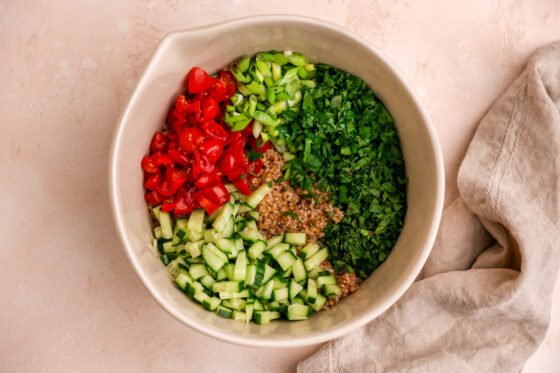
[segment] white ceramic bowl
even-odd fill
[[[292,347],[319,343],[335,338],[358,328],[384,312],[406,291],[420,272],[430,252],[440,220],[444,194],[444,174],[441,154],[437,138],[429,117],[410,87],[387,59],[362,39],[334,25],[314,19],[290,16],[258,16],[185,31],[170,33],[162,40],[141,78],[116,128],[110,163],[110,191],[115,222],[125,249],[136,272],[149,291],[163,308],[183,323],[199,331],[222,340],[243,345],[270,347]],[[409,180],[408,191],[408,207],[404,227],[396,245],[387,260],[364,282],[359,291],[330,310],[315,315],[306,321],[292,322],[275,322],[262,326],[223,319],[205,310],[176,289],[160,261],[151,251],[152,236],[149,215],[143,198],[142,175],[140,161],[147,152],[151,138],[162,125],[167,111],[180,89],[183,77],[192,66],[200,66],[214,72],[240,56],[270,49],[300,51],[312,60],[337,66],[364,79],[384,102],[394,117],[400,138]]]

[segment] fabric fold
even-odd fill
[[[298,372],[386,372],[481,371],[504,372],[518,371],[543,340],[550,320],[551,296],[560,261],[560,41],[540,49],[530,58],[524,71],[494,104],[479,124],[459,171],[458,184],[461,197],[444,211],[436,243],[420,278],[393,307],[361,329],[328,344],[298,366]]]

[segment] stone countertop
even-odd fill
[[[0,115],[2,128],[0,162],[0,231],[4,239],[0,249],[3,271],[0,286],[0,372],[108,371],[293,372],[296,364],[320,346],[287,350],[254,349],[226,344],[198,333],[179,323],[158,306],[132,271],[113,226],[108,197],[107,168],[110,143],[117,118],[158,41],[166,32],[209,24],[243,16],[261,14],[307,14],[344,26],[360,35],[389,57],[413,84],[431,115],[441,140],[446,170],[447,204],[457,196],[456,179],[457,170],[476,125],[490,105],[520,71],[527,57],[538,47],[560,37],[560,4],[557,0],[523,1],[476,0],[471,2],[442,0],[406,1],[261,1],[257,0],[207,1],[53,1],[21,2],[10,0],[0,2],[0,79]],[[560,366],[560,280],[554,294],[551,326],[545,342],[527,364],[525,372],[552,372]]]

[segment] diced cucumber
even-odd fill
[[[252,259],[260,259],[264,258],[262,253],[266,250],[267,246],[266,242],[262,241],[257,241],[249,248],[248,253],[248,257]]]
[[[323,287],[323,285],[330,284],[337,284],[336,277],[334,276],[328,275],[330,276],[318,276],[316,280],[318,289]]]
[[[217,297],[213,297],[215,296],[205,299],[202,303],[204,308],[210,311],[215,311],[221,303],[221,300]]]
[[[257,261],[255,265],[255,274],[252,282],[251,283],[247,283],[247,285],[256,288],[260,287],[263,283],[266,270],[266,265],[265,263],[261,261]]]
[[[221,304],[226,307],[236,310],[244,310],[246,307],[246,300],[240,298],[237,298],[233,299],[225,299],[221,301]]]
[[[204,241],[208,243],[213,243],[217,241],[218,239],[222,238],[222,234],[219,232],[213,229],[210,229],[205,231],[203,237],[204,237]]]
[[[209,297],[206,293],[202,292],[195,292],[195,295],[194,293],[193,298],[197,303],[202,304],[205,300],[209,299]]]
[[[326,298],[320,294],[317,294],[317,296],[314,304],[311,305],[312,309],[318,312],[323,308],[326,302]]]
[[[227,292],[234,293],[243,291],[244,285],[243,281],[221,281],[219,282],[215,282],[212,287],[213,292],[217,293],[222,292]]]
[[[246,313],[241,311],[235,310],[234,309],[232,316],[233,320],[244,322],[246,321]]]
[[[205,213],[203,209],[194,209],[189,217],[187,225],[187,230],[190,231],[203,232],[204,230],[204,219]]]
[[[323,293],[326,297],[331,298],[335,298],[341,295],[341,290],[339,286],[335,284],[325,284],[322,288]]]
[[[265,265],[265,269],[262,282],[264,284],[268,282],[276,273],[277,271],[273,268],[266,264]]]
[[[213,285],[216,281],[211,275],[207,274],[200,278],[200,283],[207,289],[211,290],[213,289]]]
[[[167,253],[160,256],[160,259],[165,266],[166,266],[177,257],[177,254],[175,253]]]
[[[192,283],[194,281],[192,277],[187,273],[180,273],[175,279],[174,281],[180,289],[185,290],[187,285],[188,284]]]
[[[276,259],[281,268],[285,271],[285,270],[289,269],[296,260],[297,259],[295,255],[294,255],[290,252],[283,252],[283,253],[279,255]]]
[[[292,300],[303,290],[303,286],[299,284],[296,280],[292,279],[291,279],[289,283],[289,296],[290,300]]]
[[[300,282],[305,282],[307,279],[307,272],[304,265],[303,261],[299,258],[298,258],[293,262],[292,267],[292,273],[295,280],[295,281]]]
[[[234,272],[234,264],[232,263],[227,263],[224,267],[225,272],[228,279],[228,280],[233,281],[234,281],[234,276],[233,278]]]
[[[267,299],[265,300],[271,299],[274,285],[274,281],[269,281],[269,282],[259,288],[255,293],[256,296],[261,299]]]
[[[249,290],[250,289],[246,289],[240,292],[219,292],[219,298],[223,300],[224,299],[229,299],[246,298],[250,295]]]
[[[238,252],[244,249],[244,246],[243,239],[239,238],[238,237],[235,241],[236,249]]]
[[[162,231],[162,237],[166,239],[172,239],[173,237],[173,223],[170,214],[165,212],[160,212],[160,213],[159,217]]]
[[[218,316],[228,319],[231,319],[232,317],[233,312],[232,309],[219,305],[221,306],[218,306],[216,311]]]
[[[256,264],[249,264],[246,269],[245,284],[247,284],[247,286],[253,286],[255,282],[257,270],[257,268]]]
[[[271,256],[272,258],[277,259],[282,253],[286,252],[290,248],[288,244],[284,243],[280,243],[271,248],[267,251],[267,254]]]
[[[253,320],[254,320],[256,324],[262,325],[270,323],[270,321],[277,319],[281,317],[281,315],[279,312],[271,311],[255,311],[253,315]]]
[[[272,189],[266,182],[259,187],[247,198],[246,203],[247,205],[253,209],[255,209],[258,205],[266,196],[271,190]]]
[[[222,237],[228,238],[232,236],[234,232],[234,229],[235,225],[233,215],[228,221],[226,224],[225,228],[220,233]]]
[[[317,279],[320,275],[321,273],[325,272],[327,273],[323,275],[330,275],[330,273],[319,266],[318,266],[314,268],[314,269],[307,273],[309,278]]]
[[[239,208],[238,211],[238,213],[243,213],[247,212],[252,211],[252,208],[247,205],[246,203],[242,203]]]
[[[278,236],[274,236],[267,241],[267,247],[270,248],[271,248],[284,241],[284,235],[276,235]]]
[[[247,228],[240,232],[239,233],[239,234],[243,240],[253,242],[259,241],[263,241],[265,239],[264,238],[261,233],[257,230],[251,229],[247,229]]]
[[[308,259],[304,263],[307,270],[310,271],[321,264],[328,256],[328,252],[327,248],[323,248],[316,253]]]
[[[289,283],[289,281],[287,278],[278,276],[275,276],[272,280],[274,283],[274,289],[280,289],[286,287],[288,287]]]
[[[254,310],[256,311],[260,311],[265,310],[264,306],[259,299],[255,299],[254,304],[253,302]]]
[[[204,263],[204,261],[201,256],[195,258],[189,257],[188,257],[184,260],[189,264],[187,265],[195,264],[199,264]]]
[[[274,290],[273,289],[272,299],[276,301],[280,301],[283,300],[288,299],[289,293],[289,289],[286,287],[283,288]]]
[[[162,230],[161,226],[158,226],[154,228],[154,237],[157,239],[163,238],[162,235]]]
[[[318,294],[317,290],[317,286],[315,280],[311,279],[309,279],[307,283],[307,297],[306,302],[311,305],[314,304],[317,298],[317,294]]]
[[[162,243],[164,244],[162,245],[164,253],[174,252],[175,250],[171,241],[167,241],[169,242]]]
[[[308,259],[318,251],[319,251],[319,245],[315,243],[309,243],[300,251],[299,256],[304,260]]]
[[[199,293],[204,291],[204,287],[198,282],[193,280],[193,282],[189,283],[187,283],[185,290],[185,291],[188,295],[192,297],[195,293]]]
[[[202,277],[208,275],[208,272],[205,265],[203,264],[192,264],[189,269],[189,273],[193,279],[197,280]]]
[[[305,245],[306,241],[306,234],[304,233],[286,233],[284,236],[284,241],[289,244],[298,246]]]
[[[246,307],[245,311],[246,313],[246,323],[247,323],[251,320],[253,315],[254,305],[252,304],[247,304]]]
[[[228,222],[232,216],[233,210],[233,205],[229,203],[227,203],[221,207],[219,212],[214,221],[213,224],[214,229],[219,232],[222,232],[226,226]]]
[[[185,247],[187,251],[191,256],[191,257],[195,258],[201,255],[201,249],[204,243],[204,241],[200,240],[201,241],[192,242],[188,242],[185,246]]]
[[[228,261],[226,255],[216,248],[213,244],[209,243],[202,247],[202,256],[207,265],[215,272],[219,271]]]
[[[295,303],[297,304],[292,304],[287,307],[287,319],[290,320],[304,320],[310,317],[313,313],[312,308],[306,305],[299,304]]]
[[[233,253],[237,254],[236,244],[234,239],[222,238],[218,238],[214,243],[216,247],[226,254],[228,257],[234,257]]]
[[[181,263],[184,267],[186,264],[183,259],[179,257],[172,261],[167,265],[167,270],[173,278],[176,278],[180,273],[184,272],[179,266]]]
[[[204,231],[201,231],[187,230],[187,240],[193,242],[199,241],[203,239],[204,237]]]
[[[158,222],[160,221],[161,205],[152,208],[152,212],[154,216],[157,220]]]
[[[292,267],[288,268],[285,272],[284,270],[283,277],[288,278],[292,276]]]
[[[228,279],[225,271],[224,268],[222,268],[217,272],[216,273],[216,281],[220,281]]]
[[[291,300],[292,302],[292,304],[305,304],[305,303],[302,298],[298,297],[296,297]]]
[[[259,221],[260,219],[260,214],[256,211],[249,211],[247,215],[254,219],[256,220],[254,221]]]
[[[246,271],[247,263],[246,252],[242,251],[238,253],[237,258],[235,263],[234,272],[233,276],[235,281],[244,281],[246,276]]]

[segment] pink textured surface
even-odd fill
[[[388,56],[416,88],[427,107],[438,130],[446,163],[448,203],[457,196],[455,175],[476,124],[499,93],[516,77],[527,57],[541,44],[560,38],[560,4],[557,0],[452,2],[444,0],[413,1],[286,1],[270,2],[234,0],[229,2],[195,1],[139,2],[116,0],[101,5],[97,2],[39,2],[32,4],[10,1],[0,2],[0,79],[0,112],[2,130],[0,160],[0,232],[4,238],[0,253],[3,272],[0,287],[0,372],[51,371],[194,371],[207,372],[240,371],[292,372],[297,361],[314,351],[317,347],[278,351],[232,346],[198,334],[177,322],[160,308],[138,281],[122,250],[110,219],[107,184],[108,149],[117,117],[156,44],[166,32],[208,24],[246,15],[281,13],[311,15],[334,22],[360,34]],[[557,280],[552,313],[552,324],[544,344],[528,363],[525,372],[553,372],[560,364],[560,285]]]

